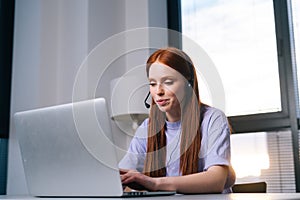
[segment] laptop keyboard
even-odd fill
[[[143,196],[147,194],[147,192],[139,191],[133,191],[129,192],[125,192],[124,191],[123,196]]]

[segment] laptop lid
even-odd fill
[[[108,117],[106,104],[104,98],[96,99],[38,109],[16,113],[14,116],[16,131],[20,146],[27,184],[30,194],[34,196],[121,196],[123,193],[117,162],[116,153],[112,139],[110,123],[110,118]]]

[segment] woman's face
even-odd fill
[[[176,121],[180,120],[181,114],[180,104],[182,103],[185,95],[185,91],[187,82],[183,76],[178,72],[172,68],[159,62],[155,62],[150,66],[149,73],[150,92],[153,99],[159,108],[162,112],[166,112],[166,114],[168,121]]]

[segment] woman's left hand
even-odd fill
[[[139,190],[143,190],[156,191],[157,189],[157,180],[156,178],[152,178],[141,173],[135,170],[128,170],[120,169],[121,179],[123,186],[127,186],[131,188],[132,189]]]

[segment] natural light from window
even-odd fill
[[[277,51],[275,30],[273,4],[271,0],[200,0],[181,0],[182,12],[182,33],[196,42],[205,50],[214,63],[221,77],[225,92],[226,99],[224,112],[229,116],[274,112],[281,111],[281,103],[277,56]],[[212,101],[210,95],[209,88],[205,88],[204,79],[199,83],[201,98],[203,102],[210,104]],[[186,45],[183,43],[183,51]]]
[[[236,173],[237,178],[241,179],[242,178],[248,178],[259,177],[261,174],[261,170],[270,168],[270,163],[269,159],[267,141],[267,136],[265,132],[257,132],[259,133],[241,134],[235,134],[231,136],[231,149],[232,157],[231,161]]]

